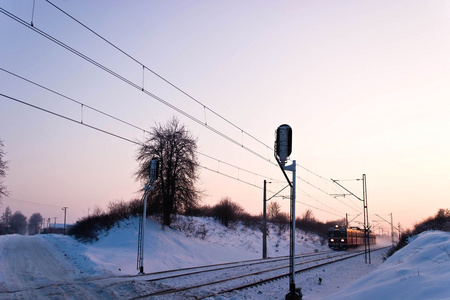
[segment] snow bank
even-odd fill
[[[79,269],[80,275],[87,276],[104,276],[110,274],[110,270],[104,266],[109,263],[105,262],[100,264],[96,261],[91,259],[89,252],[89,247],[84,244],[79,242],[73,238],[69,236],[60,235],[56,234],[45,234],[36,236],[46,240],[52,244],[68,259]]]
[[[345,261],[326,267],[296,275],[296,284],[303,289],[305,299],[450,299],[450,232],[424,232],[411,240],[409,244],[381,264],[381,252],[376,265],[365,265],[360,257],[354,258],[352,263]],[[261,258],[262,236],[260,229],[253,230],[239,224],[232,228],[227,228],[208,218],[196,218],[181,217],[173,224],[179,231],[168,227],[162,228],[160,223],[148,219],[146,225],[144,269],[146,273],[172,269],[249,259]],[[88,244],[80,243],[71,237],[59,235],[43,235],[31,237],[19,237],[33,239],[37,242],[45,240],[53,246],[45,248],[62,263],[67,263],[67,271],[71,264],[76,265],[71,278],[79,278],[97,276],[107,277],[116,274],[137,274],[136,268],[138,219],[131,219],[122,222],[111,230],[100,235],[98,241]],[[288,285],[287,279],[236,293],[229,298],[218,295],[217,299],[284,299]],[[289,254],[289,232],[269,225],[268,248],[269,256],[280,256]],[[321,238],[298,231],[297,238],[296,253],[312,252],[314,249],[327,250],[327,245],[321,245]],[[0,289],[5,286],[6,264],[0,258]],[[18,236],[0,236],[0,250],[5,250],[11,239],[18,239]],[[323,285],[318,283],[318,277],[324,278]],[[40,272],[30,276],[40,278]],[[355,278],[361,278],[354,282]]]
[[[225,227],[210,218],[200,218],[179,216],[172,225],[180,230],[175,230],[169,227],[163,227],[152,219],[147,219],[144,252],[144,272],[151,272],[242,260],[262,258],[262,234],[260,230],[253,230],[241,225],[230,228]],[[119,227],[115,227],[109,231],[99,236],[98,241],[86,245],[87,256],[94,262],[113,273],[136,274],[137,262],[138,219],[129,219],[121,222]],[[289,255],[289,240],[288,231],[280,232],[274,228],[269,228],[268,247],[268,256]],[[311,252],[315,249],[327,249],[327,245],[321,245],[321,240],[316,236],[297,232],[299,243],[296,253]]]
[[[390,257],[375,271],[368,276],[357,281],[338,293],[329,296],[325,299],[363,299],[367,300],[376,299],[450,299],[450,232],[445,232],[436,231],[434,232],[425,232],[412,239],[408,245],[400,250]]]

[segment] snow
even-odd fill
[[[435,232],[425,232],[410,240],[408,246],[397,252],[371,274],[355,282],[350,286],[344,290],[329,297],[329,299],[450,299],[450,233],[437,231]]]
[[[408,245],[383,262],[384,251],[372,252],[372,264],[365,264],[362,257],[334,264],[330,267],[313,270],[296,275],[296,286],[302,288],[303,299],[450,299],[450,232],[424,232],[412,239]],[[21,236],[17,235],[0,236],[0,299],[9,299],[12,290],[24,293],[17,296],[25,299],[37,296],[26,289],[33,288],[40,293],[45,293],[44,285],[56,285],[62,282],[72,282],[94,277],[111,278],[120,275],[137,274],[136,264],[137,248],[137,219],[129,219],[107,232],[102,232],[96,242],[83,244],[68,236],[52,235]],[[262,235],[260,230],[248,228],[240,224],[228,229],[209,218],[178,217],[173,225],[178,231],[168,227],[162,228],[161,224],[149,219],[146,224],[144,267],[145,272],[151,272],[242,260],[261,258],[262,246]],[[288,279],[217,297],[213,299],[283,299],[288,289]],[[269,229],[268,244],[268,254],[271,257],[289,254],[289,232],[270,225]],[[328,250],[319,237],[299,231],[296,234],[296,253],[308,253],[316,250]],[[93,287],[82,292],[85,299],[102,298],[101,291],[96,291]],[[127,292],[123,286],[121,293],[130,299],[134,293],[131,287]],[[38,257],[44,258],[45,266],[37,265]],[[318,283],[320,277],[323,284]]]
[[[194,218],[179,216],[172,226],[180,230],[175,230],[169,227],[162,228],[161,224],[151,219],[147,219],[144,251],[144,268],[145,272],[151,272],[218,263],[232,262],[239,260],[257,259],[262,257],[262,233],[259,229],[252,230],[242,225],[235,226],[235,228],[228,228],[218,223],[211,218]],[[126,274],[136,274],[136,267],[138,224],[137,219],[123,221],[120,227],[116,227],[106,233],[100,235],[99,240],[91,244],[87,244],[88,254],[91,260],[108,267],[108,270],[114,273],[120,272]],[[280,231],[274,226],[269,226],[268,245],[268,257],[289,255],[289,233],[288,229]],[[315,235],[297,232],[297,253],[312,252],[316,249],[321,250],[328,250],[327,245],[322,242],[320,238]]]

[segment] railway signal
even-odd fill
[[[139,220],[138,246],[137,263],[137,269],[139,270],[139,274],[144,274],[144,263],[143,265],[144,257],[144,244],[145,222],[146,218],[147,198],[147,194],[150,194],[150,191],[154,189],[154,183],[158,177],[159,167],[159,159],[155,157],[151,159],[149,167],[149,183],[145,183],[145,189],[144,194],[142,199],[143,203],[143,213]]]
[[[292,130],[290,126],[286,124],[278,126],[276,132],[275,151],[274,155],[285,177],[291,188],[290,207],[290,260],[289,279],[290,283],[289,288],[289,293],[285,297],[286,300],[293,300],[302,299],[301,288],[296,289],[295,284],[295,198],[296,176],[296,162],[294,159],[292,164],[288,166],[285,165],[292,150]],[[292,171],[292,183],[289,179],[285,171]]]

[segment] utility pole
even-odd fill
[[[394,233],[393,218],[393,214],[392,212],[390,213],[391,219],[391,233],[392,245],[393,247],[395,243],[394,240]]]
[[[56,221],[57,217],[54,217],[54,227],[56,233]]]
[[[391,213],[387,215],[389,215],[391,216],[391,220],[390,222],[385,219],[379,215],[378,214],[374,214],[377,216],[387,223],[391,225],[391,230],[392,246],[396,245],[395,244],[394,231],[394,229],[397,229],[399,232],[399,241],[400,239],[400,222],[398,228],[395,228],[393,224],[393,213]]]
[[[63,207],[62,210],[64,210],[64,235],[66,235],[66,211],[68,207]]]
[[[348,228],[350,223],[355,220],[355,219],[361,215],[361,213],[359,213],[359,214],[354,217],[354,218],[349,221],[348,222],[348,218],[346,222],[347,223],[346,227]],[[348,217],[348,215],[346,212],[346,217]]]
[[[371,264],[370,250],[369,233],[369,218],[368,214],[367,193],[366,176],[367,175],[363,174],[361,179],[355,179],[358,180],[362,180],[363,182],[363,197],[362,199],[353,193],[338,182],[340,180],[335,180],[331,179],[331,180],[357,199],[363,202],[364,225],[364,234],[365,256],[365,262],[366,264],[369,260],[369,264]]]
[[[266,189],[267,183],[271,183],[273,182],[268,182],[264,179],[263,192],[263,245],[262,258],[265,259],[267,258],[267,220],[266,207],[266,203],[270,200],[275,197],[287,187],[290,185],[286,186],[279,191],[273,195],[268,199],[267,200]]]
[[[266,196],[266,180],[264,180],[263,191],[263,241],[262,258],[265,259],[267,258],[267,233],[266,214],[266,201],[267,203]]]
[[[370,236],[369,227],[369,217],[367,199],[367,190],[366,175],[364,174],[362,175],[363,185],[363,195],[364,215],[364,223],[365,243],[365,261],[367,264],[367,255],[368,253],[369,264],[371,264],[370,245],[369,234]]]

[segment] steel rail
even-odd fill
[[[131,299],[140,299],[184,292],[207,286],[219,284],[230,281],[267,273],[287,268],[289,265],[284,265],[273,268],[262,270],[237,276],[220,279],[210,282],[198,284],[177,288],[170,288],[138,296]],[[333,260],[324,263],[300,269],[295,271],[297,273],[314,268],[346,259],[361,255],[364,253],[359,251],[357,252],[340,254],[330,257],[331,256],[296,263],[296,266],[313,263],[318,261],[329,260]],[[275,280],[288,276],[290,274],[286,273],[281,275],[274,276],[254,282],[249,284],[237,286],[230,289],[226,289],[204,297],[200,298],[201,299],[213,296],[219,294],[226,293],[234,290],[238,290]],[[170,277],[171,278],[193,275],[189,273],[188,274]],[[148,280],[152,282],[159,281],[168,278],[161,278],[163,279]],[[200,274],[204,272],[196,272],[193,274]],[[237,268],[247,266],[245,265],[235,267]],[[212,271],[219,271],[217,270],[209,270]]]

